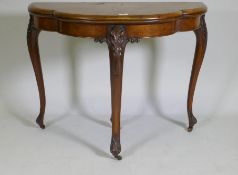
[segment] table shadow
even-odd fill
[[[50,130],[50,132],[64,138],[65,139],[75,142],[77,142],[84,146],[88,148],[97,155],[101,157],[108,158],[114,159],[113,158],[109,153],[108,153],[104,151],[98,147],[94,145],[94,144],[87,140],[82,138],[76,134],[69,131],[64,128],[63,128],[59,126],[54,125],[53,129]]]
[[[3,16],[0,16],[1,25],[0,30],[0,78],[1,84],[0,99],[6,111],[10,114],[9,117],[12,117],[18,121],[25,127],[39,127],[35,124],[35,120],[38,114],[38,110],[34,112],[30,110],[29,106],[24,107],[24,103],[20,104],[19,105],[19,101],[24,102],[24,96],[20,94],[22,89],[14,89],[14,83],[20,80],[21,76],[24,76],[25,70],[30,73],[34,76],[34,74],[28,52],[26,39],[26,35],[29,18],[28,15],[7,15]],[[101,157],[105,157],[109,158],[111,156],[105,152],[95,145],[77,135],[73,134],[62,128],[60,128],[55,124],[64,119],[70,114],[70,109],[61,115],[56,118],[47,120],[46,125],[46,131],[48,127],[49,130],[59,135],[65,136],[65,138],[69,138],[70,140],[74,140],[83,145],[89,148],[93,152]],[[40,46],[43,42],[45,48],[53,48],[51,49],[47,49],[47,54],[54,59],[49,60],[52,62],[57,62],[57,52],[55,47],[51,42],[43,39],[40,34]],[[50,61],[45,58],[41,57],[42,62]],[[38,93],[33,99],[39,101]],[[48,117],[46,110],[46,117]]]
[[[150,49],[150,56],[148,60],[148,73],[146,86],[148,87],[146,89],[149,103],[154,110],[157,116],[170,122],[183,127],[185,126],[185,124],[179,121],[175,120],[168,116],[163,113],[159,104],[156,94],[159,88],[160,87],[156,86],[158,79],[159,74],[157,64],[160,60],[158,49],[160,47],[161,43],[156,39],[148,39],[145,41],[141,42],[142,46]],[[77,70],[81,68],[77,66],[82,64],[76,64],[76,60],[80,62],[80,58],[79,57],[78,59],[76,54],[78,50],[77,47],[79,43],[77,40],[73,39],[69,39],[67,44],[66,46],[68,51],[70,68],[70,82],[69,82],[71,89],[70,94],[71,92],[71,104],[72,108],[78,108],[79,111],[81,115],[87,119],[99,124],[107,127],[111,127],[110,121],[99,120],[92,115],[83,107],[83,103],[80,99],[80,94],[78,91],[79,87],[77,82],[79,74],[78,76]],[[127,124],[132,123],[135,121],[140,118],[137,116],[141,116],[141,112],[140,115],[136,115],[122,122],[123,125],[129,125]],[[107,49],[107,46],[105,45],[104,49]],[[110,118],[110,113],[108,118],[109,120]],[[142,108],[139,109],[143,109],[143,106]]]
[[[159,98],[156,92],[158,92],[160,87],[158,86],[158,82],[156,81],[160,81],[160,71],[163,65],[159,63],[162,62],[162,59],[160,54],[162,49],[161,48],[161,42],[158,42],[158,39],[152,39],[148,46],[150,50],[150,57],[148,62],[148,66],[147,70],[149,70],[148,73],[146,85],[147,85],[147,95],[148,101],[156,115],[158,117],[176,125],[184,128],[186,127],[186,124],[182,122],[172,118],[172,116],[169,116],[164,113],[159,102]]]

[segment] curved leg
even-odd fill
[[[127,42],[127,36],[125,31],[125,27],[121,25],[116,25],[112,26],[108,26],[108,33],[106,39],[107,44],[108,44],[110,60],[110,69],[111,91],[111,99],[112,113],[111,117],[112,125],[112,136],[110,150],[116,159],[121,160],[121,156],[118,154],[121,152],[120,137],[120,121],[121,103],[122,83],[123,67],[124,53]]]
[[[45,94],[44,83],[41,65],[40,58],[38,43],[38,38],[40,31],[41,30],[36,29],[33,24],[33,18],[34,17],[30,16],[30,19],[27,32],[27,40],[28,48],[31,60],[34,70],[38,87],[40,100],[40,112],[36,120],[37,124],[43,129],[45,128],[44,121],[44,116],[46,103]]]
[[[200,28],[194,31],[194,32],[196,36],[196,49],[193,64],[190,80],[188,95],[187,104],[187,110],[188,114],[189,122],[188,132],[191,132],[193,130],[193,126],[197,123],[197,119],[194,117],[193,113],[192,108],[194,93],[200,69],[202,64],[206,49],[207,43],[207,29],[205,19],[205,15],[201,16],[201,21]]]
[[[112,114],[110,119],[112,123],[112,136],[110,150],[114,157],[118,159],[119,160],[121,160],[121,156],[118,154],[121,152],[120,135],[120,122],[121,102],[122,84],[123,68],[123,64],[125,48],[127,43],[130,42],[132,43],[139,42],[139,38],[129,37],[127,35],[126,30],[124,25],[109,25],[108,27],[107,36],[104,38],[97,38],[96,37],[95,42],[99,42],[101,43],[106,42],[108,46],[110,59],[110,69],[111,91],[111,100]]]

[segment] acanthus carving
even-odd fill
[[[31,34],[31,30],[33,25],[33,17],[30,15],[28,26],[27,31],[28,36],[29,34],[30,32]]]
[[[106,42],[108,46],[109,51],[111,55],[112,63],[113,68],[112,73],[115,75],[119,75],[121,72],[122,74],[122,68],[124,53],[126,45],[129,42],[133,43],[138,42],[139,42],[139,39],[134,37],[128,37],[127,33],[126,32],[126,27],[123,25],[109,25],[108,27],[106,36],[103,38],[96,38],[95,41],[101,43]]]
[[[106,38],[95,38],[94,41],[99,43],[103,43],[106,42]]]
[[[202,37],[202,39],[207,40],[208,35],[206,23],[205,19],[205,15],[202,15],[200,19],[200,28],[196,30],[195,29],[195,33],[197,37]]]
[[[112,136],[110,150],[113,155],[113,156],[119,160],[121,160],[122,159],[120,155],[118,154],[121,152],[120,137],[116,136]]]
[[[27,39],[29,39],[29,37],[33,30],[37,32],[40,32],[40,30],[39,30],[34,27],[34,18],[31,14],[30,17],[28,26],[27,31]]]
[[[129,38],[128,37],[128,42],[134,43],[138,43],[139,42],[139,38],[133,37]]]
[[[207,32],[208,34],[207,29],[207,28],[205,20],[205,15],[201,16],[201,29],[203,32],[201,33],[203,33],[205,38],[207,38]]]
[[[124,53],[125,48],[128,41],[128,38],[125,30],[125,26],[121,25],[113,25],[109,26],[108,32],[106,37],[106,41],[108,45],[110,51],[111,49],[113,54],[113,55],[121,57]]]
[[[109,49],[112,49],[115,54],[121,56],[125,49],[127,43],[129,42],[133,43],[137,43],[139,42],[139,38],[133,37],[128,37],[126,32],[125,27],[124,25],[109,25],[108,27],[108,31],[106,35],[106,37],[102,38],[97,38],[96,37],[95,42],[104,43],[105,41],[108,45]]]
[[[205,15],[204,14],[201,18],[201,28],[202,32],[205,42],[204,46],[206,49],[207,45],[208,33],[205,19]]]

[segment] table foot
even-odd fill
[[[114,157],[118,160],[122,160],[122,157],[119,155],[118,155]]]
[[[189,126],[187,130],[188,132],[192,132],[193,128],[193,127],[197,122],[197,120],[193,115],[192,113],[190,116],[189,114]]]
[[[41,129],[45,129],[44,121],[43,120],[41,116],[39,115],[36,120],[36,122],[40,127]]]
[[[121,160],[122,158],[119,154],[121,151],[120,137],[116,136],[118,137],[114,136],[112,136],[110,150],[112,154],[116,159]]]

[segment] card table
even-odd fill
[[[36,120],[37,124],[43,129],[45,128],[44,119],[46,101],[44,84],[38,44],[38,36],[41,31],[57,32],[61,34],[77,37],[85,37],[94,39],[95,42],[106,43],[109,51],[110,69],[111,95],[111,108],[112,136],[110,150],[114,157],[120,160],[122,156],[118,155],[121,151],[120,136],[120,121],[121,103],[123,64],[125,49],[128,42],[135,43],[144,38],[151,38],[171,35],[177,32],[185,32],[194,31],[196,38],[196,46],[191,74],[187,102],[188,121],[189,121],[188,131],[191,132],[197,121],[193,114],[192,109],[193,98],[197,80],[206,50],[207,40],[207,29],[205,19],[207,8],[205,4],[198,2],[105,2],[84,3],[80,2],[43,2],[39,3],[31,3],[28,8],[30,18],[27,33],[27,38],[28,48],[33,67],[35,74],[39,92],[40,102],[40,112]]]

